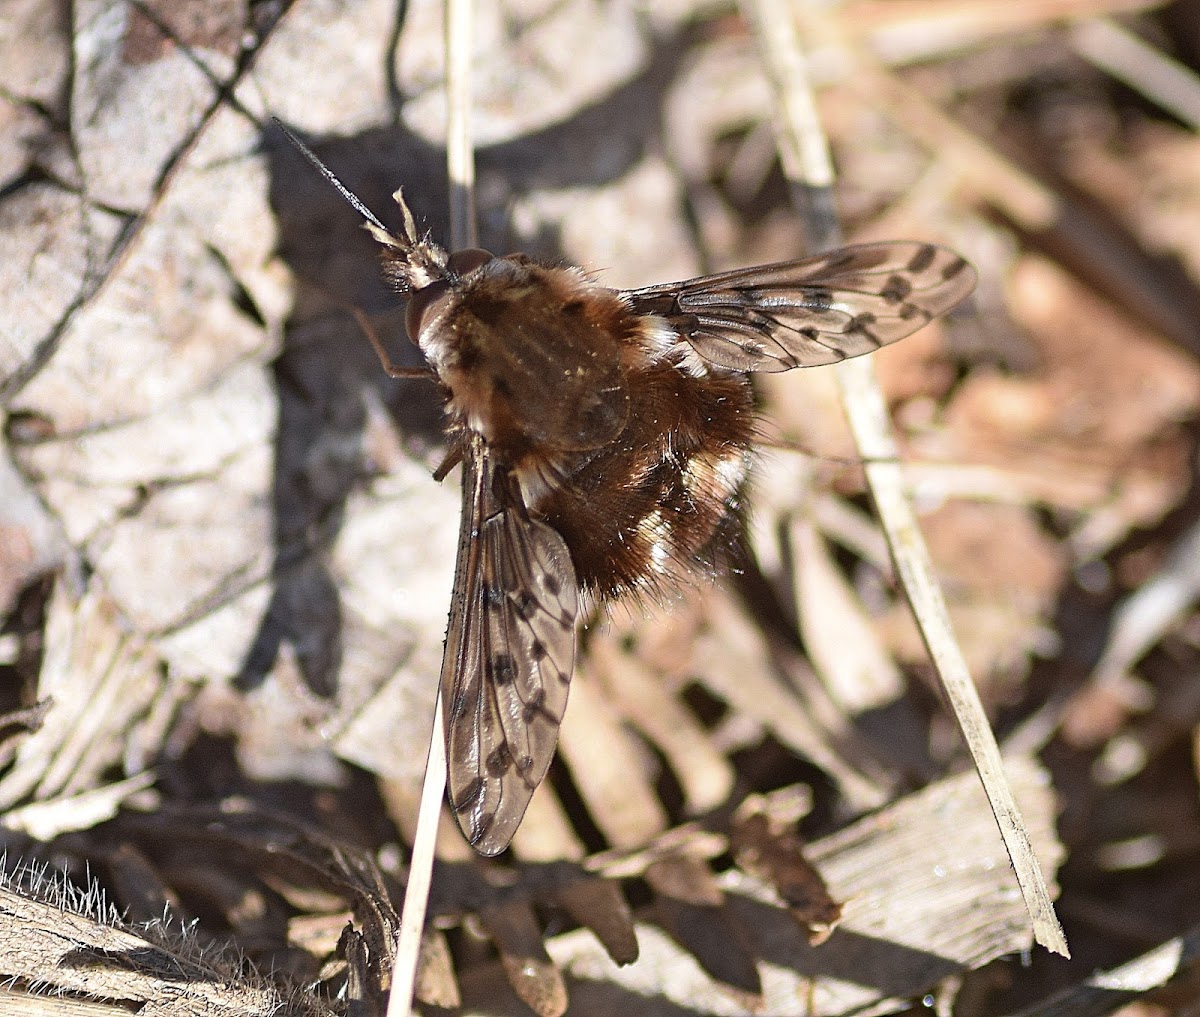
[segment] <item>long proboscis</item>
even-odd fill
[[[386,234],[390,235],[389,231],[367,206],[336,176],[328,166],[285,125],[276,117],[271,117],[272,121],[279,128],[292,144],[309,162],[342,196],[366,221],[369,225]]]
[[[402,236],[397,236],[385,226],[360,198],[349,189],[316,154],[276,117],[271,119],[307,160],[363,218],[365,227],[380,244],[396,254],[391,275],[403,289],[418,289],[444,276],[448,253],[427,236],[423,237],[418,235],[414,218],[399,189],[392,195],[400,208],[404,224]]]

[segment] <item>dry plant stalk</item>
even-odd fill
[[[22,886],[0,885],[0,949],[13,990],[7,1004],[8,1012],[69,1012],[71,996],[88,998],[93,1013],[116,1014],[132,1003],[153,1010],[161,1009],[186,1015],[240,1014],[265,1017],[285,1011],[313,1015],[330,1014],[309,998],[286,998],[265,980],[254,984],[239,975],[237,958],[206,955],[202,945],[182,930],[164,930],[152,939],[121,925],[97,889],[84,897],[51,880],[25,879]]]
[[[1005,778],[1000,752],[950,624],[948,612],[908,497],[882,392],[868,360],[839,363],[837,370],[847,414],[896,565],[945,693],[973,757],[1009,853],[1038,942],[1055,952],[1069,957],[1069,950],[1019,809]],[[839,242],[837,221],[827,214],[832,205],[828,190],[833,180],[833,170],[808,84],[791,6],[777,0],[756,0],[753,15],[771,78],[779,94],[780,145],[784,167],[793,181],[806,187],[819,199],[810,203],[811,233],[823,245]]]

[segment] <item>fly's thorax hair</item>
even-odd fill
[[[626,376],[649,362],[645,348],[637,339],[641,321],[617,292],[596,284],[578,267],[544,265],[520,255],[484,259],[459,275],[452,271],[461,252],[451,256],[449,275],[412,295],[408,318],[410,335],[451,394],[448,411],[486,439],[500,458],[513,460],[539,444],[551,450],[592,448],[612,439],[623,427],[627,411]]]

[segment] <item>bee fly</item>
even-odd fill
[[[290,131],[290,139],[357,210],[382,249],[384,275],[397,292],[408,296],[407,332],[428,361],[428,369],[397,370],[371,335],[389,374],[433,377],[445,400],[450,451],[435,477],[462,463],[463,509],[442,673],[450,803],[466,839],[483,855],[506,849],[553,757],[574,666],[576,617],[584,594],[600,601],[666,587],[678,575],[711,568],[732,538],[756,423],[749,374],[837,363],[904,338],[954,306],[973,289],[976,273],[958,254],[932,244],[906,241],[859,244],[808,258],[631,290],[606,289],[581,269],[473,249],[449,253],[419,232],[399,190],[403,229],[392,234]]]

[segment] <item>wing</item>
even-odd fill
[[[552,527],[530,518],[497,469],[482,439],[472,436],[463,461],[463,510],[454,588],[441,676],[446,734],[450,803],[464,836],[481,854],[494,855],[505,849],[519,825],[532,794],[543,779],[553,757],[573,671],[578,594],[574,569],[564,540]]]
[[[869,352],[911,334],[962,300],[974,287],[977,275],[968,263],[953,251],[927,243],[900,241],[850,246],[803,260],[751,268],[623,292],[635,311],[663,318],[706,362],[732,370],[773,372],[832,363]]]

